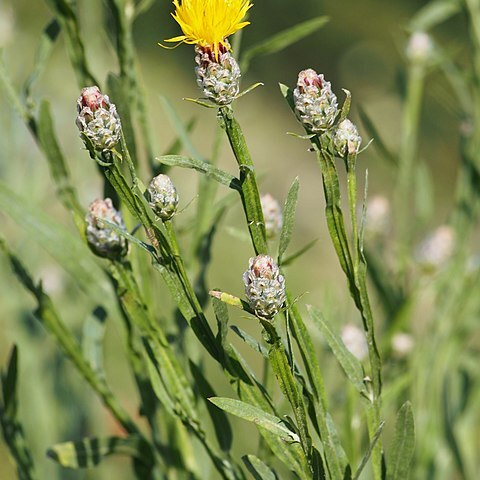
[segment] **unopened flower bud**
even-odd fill
[[[117,259],[125,256],[128,252],[128,244],[127,240],[108,225],[105,221],[109,222],[126,231],[126,228],[121,213],[114,208],[110,198],[103,199],[98,199],[92,202],[89,207],[89,212],[86,217],[86,237],[88,244],[94,253],[99,256],[111,259]]]
[[[151,180],[147,190],[149,195],[149,203],[155,214],[163,220],[168,220],[173,217],[176,211],[179,199],[179,198],[175,187],[169,176],[163,174],[159,174]]]
[[[240,69],[237,62],[230,51],[221,46],[217,58],[212,50],[208,47],[203,47],[197,46],[195,60],[197,64],[195,69],[197,77],[197,83],[206,98],[219,105],[227,105],[233,102],[239,92],[239,86],[241,74]]]
[[[352,323],[348,323],[342,328],[341,332],[341,336],[342,340],[346,347],[358,360],[363,361],[367,357],[368,353],[368,348],[364,332],[358,327]]]
[[[249,259],[249,267],[243,275],[246,296],[249,304],[257,316],[269,319],[273,318],[281,308],[284,303],[286,298],[285,287],[285,281],[272,257],[263,254]]]
[[[116,146],[120,139],[121,135],[121,123],[115,105],[111,103],[108,96],[102,94],[97,86],[83,88],[81,94],[77,101],[77,107],[78,115],[76,121],[77,126],[82,134],[88,138],[97,151],[111,150]]]
[[[415,255],[417,262],[427,269],[431,270],[435,270],[440,268],[446,264],[452,255],[455,244],[455,232],[449,225],[442,225],[427,236],[424,241],[420,243],[416,250]]]
[[[338,112],[338,107],[337,98],[332,91],[330,82],[325,80],[323,74],[318,74],[312,69],[308,69],[300,72],[298,76],[297,86],[294,91],[293,96],[294,96],[295,112],[298,118],[308,130],[317,133],[331,128],[334,122]]]
[[[268,194],[261,195],[261,206],[263,213],[265,222],[265,226],[267,237],[272,238],[281,230],[283,223],[283,216],[281,207],[279,203],[272,195]]]
[[[362,140],[357,128],[348,118],[339,123],[334,132],[333,141],[336,153],[339,157],[344,157],[347,155],[355,155],[358,153]]]
[[[365,226],[365,234],[371,237],[380,237],[386,234],[390,225],[390,204],[387,198],[381,195],[377,195],[369,199],[367,203]]]
[[[431,58],[433,51],[433,43],[430,36],[424,32],[414,32],[410,38],[406,50],[406,54],[408,59],[413,62],[420,63],[425,62]]]

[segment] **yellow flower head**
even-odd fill
[[[172,15],[183,31],[183,35],[165,40],[168,42],[184,42],[188,44],[194,44],[204,47],[208,47],[212,49],[217,59],[221,46],[226,50],[230,50],[230,46],[226,38],[251,23],[247,21],[242,21],[248,11],[252,6],[249,0],[173,0],[176,10]]]

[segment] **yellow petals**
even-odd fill
[[[231,48],[226,38],[251,23],[243,20],[247,12],[252,6],[249,0],[173,0],[176,10],[172,15],[182,29],[183,35],[164,40],[168,42],[184,42],[188,44],[195,44],[204,47],[210,47],[217,58],[221,46],[228,51]]]

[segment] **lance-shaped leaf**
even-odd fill
[[[368,393],[364,383],[364,376],[362,366],[358,360],[346,347],[339,336],[334,333],[330,326],[325,320],[319,310],[309,304],[307,308],[313,321],[322,333],[324,337],[348,378],[359,392],[366,397]]]
[[[150,449],[142,438],[134,435],[125,438],[117,437],[95,438],[89,438],[74,442],[67,442],[56,445],[47,450],[47,456],[49,457],[64,467],[74,469],[89,468],[97,465],[107,457],[111,455],[124,455],[132,457],[140,461],[147,466],[153,466],[153,457]]]
[[[371,456],[374,448],[383,430],[384,422],[382,422],[379,426],[372,438],[369,447],[362,460],[352,480],[358,480],[363,470]]]
[[[283,211],[283,223],[280,238],[278,256],[278,264],[282,263],[283,256],[291,240],[295,218],[295,214],[298,198],[299,185],[298,176],[293,182],[289,190]]]
[[[415,432],[413,412],[410,402],[406,402],[400,409],[397,415],[395,427],[395,434],[387,469],[387,480],[404,480],[408,478],[410,466],[414,451],[415,439]]]
[[[254,455],[246,455],[242,457],[245,465],[255,480],[277,480],[278,478],[274,471],[264,463],[264,462]]]
[[[220,183],[235,190],[240,191],[241,187],[238,180],[235,176],[217,168],[204,160],[196,159],[180,155],[165,155],[157,158],[157,161],[164,165],[173,166],[184,168],[193,169],[202,173]]]
[[[300,440],[297,434],[286,427],[280,418],[265,412],[259,408],[246,403],[239,400],[221,397],[212,397],[208,400],[225,411],[246,420],[254,423],[266,429],[288,443],[295,442],[299,442]]]

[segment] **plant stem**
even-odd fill
[[[239,124],[235,118],[231,107],[228,106],[219,108],[219,115],[222,120],[222,127],[225,128],[232,150],[237,161],[240,171],[240,179],[242,191],[242,202],[251,238],[256,254],[266,254],[268,251],[263,213],[261,207],[260,197],[256,181],[253,162],[248,149],[246,143],[243,133]]]

